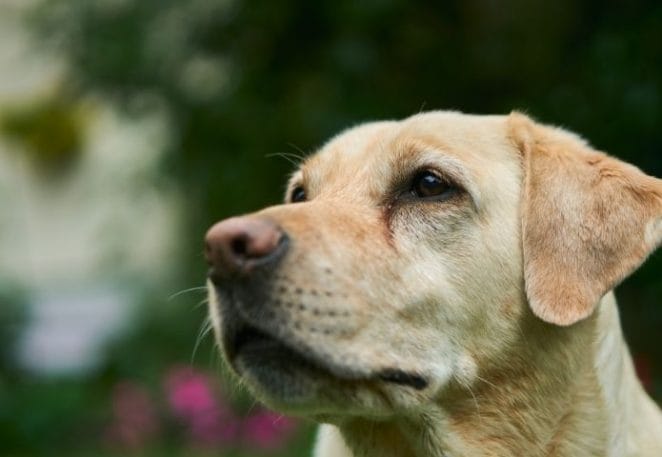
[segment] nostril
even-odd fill
[[[241,236],[232,240],[230,244],[231,249],[233,254],[238,257],[245,257],[247,253],[248,249],[248,241],[246,236]]]

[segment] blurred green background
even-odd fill
[[[439,2],[392,0],[341,1],[153,0],[7,0],[0,2],[0,348],[0,455],[5,456],[264,456],[308,456],[313,426],[265,410],[225,380],[205,322],[204,264],[200,242],[207,227],[219,219],[279,202],[291,164],[272,153],[306,154],[341,129],[366,120],[404,117],[421,110],[452,109],[480,113],[505,113],[518,108],[547,123],[561,125],[584,135],[598,148],[633,163],[650,174],[662,177],[662,5],[659,1],[493,0],[458,0]],[[617,290],[623,323],[642,380],[658,402],[662,399],[662,253],[657,253]]]

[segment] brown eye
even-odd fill
[[[302,186],[298,186],[293,189],[290,197],[290,201],[293,203],[302,202],[306,200],[306,194],[304,189]]]
[[[415,176],[412,185],[411,191],[417,198],[431,198],[435,197],[443,199],[443,198],[450,197],[456,189],[446,181],[430,171],[422,171]]]

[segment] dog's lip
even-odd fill
[[[275,336],[270,332],[244,322],[233,334],[224,339],[225,348],[229,361],[234,364],[237,359],[242,357],[247,358],[271,355],[282,359],[284,363],[321,372],[342,380],[357,380],[366,378],[366,373],[361,370],[339,365],[318,355],[304,344],[296,345],[285,338]]]
[[[256,327],[245,323],[232,337],[226,340],[226,349],[229,360],[233,362],[242,356],[246,359],[253,357],[275,356],[281,359],[290,366],[294,365],[300,368],[316,372],[343,381],[377,381],[409,387],[419,390],[425,389],[429,382],[418,373],[408,372],[399,369],[389,368],[366,372],[337,364],[329,360],[324,360],[304,346],[297,348],[286,341]]]

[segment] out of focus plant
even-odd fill
[[[16,142],[21,146],[20,150],[25,152],[37,170],[50,176],[56,175],[71,168],[81,154],[85,128],[85,110],[81,102],[59,91],[50,96],[27,104],[4,109],[0,114],[0,132],[7,138]]]
[[[0,373],[8,373],[11,366],[14,366],[14,352],[16,342],[27,320],[29,308],[28,307],[25,293],[10,285],[4,284],[0,282]],[[0,374],[0,396],[2,389],[2,378]]]
[[[120,381],[113,389],[112,418],[106,432],[107,443],[113,448],[128,451],[148,450],[159,439],[163,440],[164,423],[174,420],[184,432],[183,441],[186,448],[202,451],[229,450],[264,453],[280,452],[292,438],[298,426],[294,420],[266,410],[260,407],[255,407],[243,414],[233,408],[228,398],[220,392],[217,382],[204,372],[185,366],[173,366],[166,374],[161,391],[154,398],[146,387],[134,381]],[[156,407],[160,400],[163,408]]]
[[[105,432],[105,437],[110,445],[126,450],[141,450],[153,443],[155,436],[159,431],[159,421],[154,403],[149,392],[144,386],[132,381],[122,381],[113,387],[112,398],[112,420]]]
[[[172,413],[184,426],[188,434],[188,438],[194,445],[204,447],[215,447],[230,446],[238,439],[240,424],[239,420],[234,414],[225,399],[216,394],[218,390],[215,383],[206,375],[186,367],[174,367],[167,374],[164,387],[167,393],[169,407]]]

